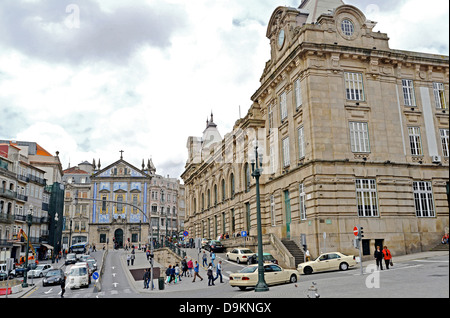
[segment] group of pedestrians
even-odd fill
[[[374,258],[376,259],[377,270],[383,270],[383,259],[387,270],[388,268],[389,270],[389,266],[393,266],[392,255],[387,246],[384,246],[383,250],[380,250],[380,246],[377,246],[374,254]]]

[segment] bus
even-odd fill
[[[87,253],[87,249],[88,243],[86,242],[82,243],[73,244],[69,249],[69,253],[81,254],[85,254]]]

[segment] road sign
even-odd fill
[[[188,231],[184,231],[183,234],[184,237],[187,237],[189,235]]]
[[[353,232],[355,236],[358,236],[359,232],[359,231],[358,227],[354,227]]]
[[[94,272],[92,275],[92,277],[95,281],[96,280],[100,277],[99,276],[98,272]]]
[[[242,237],[246,237],[247,236],[247,232],[245,231],[241,231],[241,235]]]

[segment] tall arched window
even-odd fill
[[[217,184],[215,184],[214,187],[214,205],[216,206],[218,202],[218,193]]]
[[[235,181],[233,172],[230,176],[230,192],[231,198],[234,198],[235,194]]]
[[[244,170],[244,181],[245,191],[248,192],[250,191],[250,167],[248,163],[245,163]]]
[[[225,181],[226,180],[222,179],[221,188],[222,186],[222,202],[225,201],[226,197],[226,188]]]

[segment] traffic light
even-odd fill
[[[363,228],[362,226],[358,226],[358,234],[357,238],[358,240],[362,240],[363,236],[364,238],[363,232],[364,234]]]

